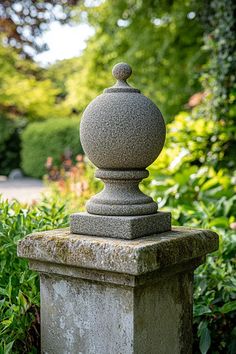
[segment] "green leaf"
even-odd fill
[[[218,182],[217,178],[213,178],[215,179],[211,179],[204,183],[202,187],[201,186],[201,191],[205,191],[209,189],[210,189],[217,184],[218,184]]]
[[[209,327],[206,327],[202,329],[200,338],[200,342],[199,347],[201,354],[206,354],[208,351],[210,347],[211,343],[211,339],[210,332],[208,328]]]
[[[30,306],[30,302],[29,304],[27,300],[21,291],[19,291],[18,296],[18,302],[21,307],[22,305],[22,307],[25,313],[27,311]]]
[[[0,288],[0,295],[5,295],[6,297],[7,293],[6,289],[2,288]]]
[[[219,310],[220,312],[225,314],[226,313],[233,312],[231,311],[236,311],[236,300],[234,301],[232,301],[223,305]]]
[[[218,217],[213,219],[209,224],[209,227],[217,226],[218,227],[227,228],[229,223],[228,218],[221,216],[223,217]]]
[[[14,341],[12,341],[10,342],[4,346],[4,354],[8,354],[12,352],[12,348],[14,343]]]
[[[212,312],[210,308],[206,305],[194,305],[194,311],[193,309],[194,315],[195,317],[200,316],[204,314],[208,314]]]
[[[0,299],[0,309],[4,306],[5,300],[6,299],[2,299],[1,301]]]
[[[13,314],[9,319],[4,320],[0,323],[5,327],[9,327],[12,323],[14,318]]]

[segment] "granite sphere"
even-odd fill
[[[163,147],[166,133],[165,124],[161,113],[155,104],[149,99],[140,93],[134,92],[109,92],[99,96],[92,101],[85,110],[81,120],[80,135],[82,145],[85,152],[95,166],[101,169],[143,169],[150,165],[159,155]]]

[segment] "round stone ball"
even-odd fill
[[[99,96],[92,101],[85,110],[81,120],[80,133],[81,142],[84,150],[88,157],[95,166],[101,169],[114,169],[118,170],[131,169],[143,169],[150,165],[159,155],[163,147],[166,133],[165,124],[161,113],[155,104],[149,99],[140,93],[134,92],[109,92]]]
[[[118,63],[113,67],[112,72],[113,76],[118,80],[122,80],[125,81],[130,77],[132,73],[132,69],[128,64],[124,63]]]

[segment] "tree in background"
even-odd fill
[[[20,132],[30,121],[51,118],[65,114],[61,107],[59,108],[57,104],[59,90],[53,86],[52,81],[43,77],[44,70],[40,68],[33,62],[32,55],[46,48],[44,44],[40,42],[39,38],[42,32],[47,29],[50,22],[56,20],[64,23],[70,21],[72,16],[72,8],[78,1],[74,0],[66,1],[28,1],[11,1],[5,0],[0,3],[0,74],[0,126],[1,130],[0,143],[0,174],[8,174],[12,168],[20,167]]]
[[[235,79],[236,65],[236,25],[235,12],[236,6],[232,0],[212,0],[207,8],[203,11],[202,16],[204,27],[204,45],[202,49],[207,53],[207,59],[201,70],[200,81],[202,86],[201,91],[192,97],[189,102],[190,110],[180,112],[175,118],[169,129],[169,161],[173,160],[173,156],[180,155],[179,163],[190,163],[199,166],[211,166],[218,170],[226,167],[231,175],[236,164],[235,153],[236,129],[235,121],[236,113],[236,83]],[[164,159],[168,160],[167,155]]]
[[[82,3],[78,6],[78,21],[87,21],[95,30],[95,34],[91,37],[83,54],[78,60],[81,64],[81,70],[75,72],[66,81],[67,103],[81,111],[89,102],[93,98],[113,81],[109,79],[112,66],[119,61],[126,61],[135,69],[131,82],[157,103],[164,115],[167,121],[172,119],[175,114],[185,105],[192,94],[200,89],[200,85],[198,79],[201,68],[206,59],[206,54],[200,49],[203,44],[203,27],[200,19],[203,2],[184,0],[162,1],[144,0],[146,1],[124,0],[115,1],[107,0],[106,1]],[[72,63],[68,60],[68,66]]]
[[[55,0],[48,1],[36,0],[2,0],[0,4],[0,32],[5,34],[4,43],[18,50],[27,57],[30,57],[38,52],[46,49],[45,44],[38,41],[42,32],[48,29],[48,25],[53,21],[58,21],[62,23],[67,23],[72,19],[73,11],[73,6],[77,4],[79,0],[61,0],[63,1]]]
[[[0,174],[8,174],[14,168],[20,167],[20,152],[21,146],[20,131],[31,121],[44,119],[59,116],[64,113],[55,105],[58,91],[52,84],[50,80],[41,78],[41,70],[32,61],[21,58],[14,49],[0,45],[0,128],[1,132],[0,137]]]
[[[173,120],[174,116],[181,111],[186,110],[184,123],[175,128],[180,129],[181,134],[175,134],[176,143],[181,138],[181,145],[184,141],[192,145],[190,152],[198,165],[209,163],[221,167],[220,161],[228,167],[232,166],[235,135],[234,125],[236,112],[235,103],[236,42],[235,27],[235,6],[233,0],[212,0],[207,4],[203,1],[185,1],[175,0],[171,1],[151,0],[140,1],[128,0],[120,0],[116,2],[106,0],[99,2],[90,2],[79,5],[79,21],[88,21],[95,29],[95,34],[91,37],[85,50],[80,58],[67,61],[72,73],[59,80],[62,85],[66,104],[81,111],[98,94],[113,81],[108,82],[112,66],[120,60],[128,61],[134,67],[133,84],[138,87],[158,104],[167,121]],[[49,68],[48,72],[60,73],[63,64],[59,63]],[[192,129],[196,136],[203,132],[204,137],[188,139]],[[64,73],[67,65],[65,60],[63,67]]]
[[[13,119],[20,119],[32,120],[45,119],[55,114],[55,107],[56,97],[58,90],[52,86],[52,82],[41,78],[41,72],[37,65],[31,61],[23,59],[10,47],[0,46],[0,65],[1,69],[0,74],[0,105],[1,113],[6,116]]]

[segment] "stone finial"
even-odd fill
[[[124,63],[118,63],[113,67],[112,72],[113,76],[118,80],[122,81],[126,81],[131,75],[132,73],[132,69],[128,64]]]
[[[91,102],[84,112],[81,123],[81,140],[85,153],[98,169],[95,175],[104,181],[105,187],[103,191],[92,198],[87,204],[87,212],[100,215],[138,215],[151,214],[157,212],[157,206],[151,198],[145,195],[139,190],[138,185],[141,180],[149,175],[146,169],[157,157],[160,153],[163,147],[166,133],[164,120],[157,106],[150,100],[141,94],[139,90],[130,87],[126,82],[132,72],[131,68],[128,64],[120,63],[113,68],[113,74],[118,81],[113,87],[106,89],[104,93]]]
[[[143,178],[148,177],[147,167],[157,158],[163,147],[166,133],[165,124],[161,113],[155,104],[149,99],[141,94],[139,90],[130,86],[126,81],[131,76],[132,70],[128,64],[124,63],[115,64],[112,72],[117,81],[115,85],[104,90],[104,93],[94,99],[85,110],[81,120],[80,135],[82,146],[89,159],[98,168],[95,175],[103,181],[105,186],[101,192],[91,198],[86,204],[87,214],[82,216],[78,214],[71,215],[71,232],[91,234],[93,232],[106,235],[104,230],[98,230],[98,226],[107,230],[107,236],[117,237],[117,225],[122,225],[129,235],[124,232],[123,238],[131,238],[162,231],[170,230],[170,214],[157,212],[157,205],[152,199],[139,190],[139,184]],[[131,217],[141,217],[146,220],[140,227],[140,218],[134,226],[134,219],[127,219]],[[136,230],[134,235],[130,230]],[[102,220],[94,217],[101,216]]]
[[[140,93],[140,90],[137,89],[132,87],[127,83],[127,79],[131,76],[132,72],[132,69],[128,64],[124,63],[117,63],[113,68],[112,73],[113,75],[117,80],[116,84],[113,86],[104,90],[104,93],[119,92],[133,92]]]

